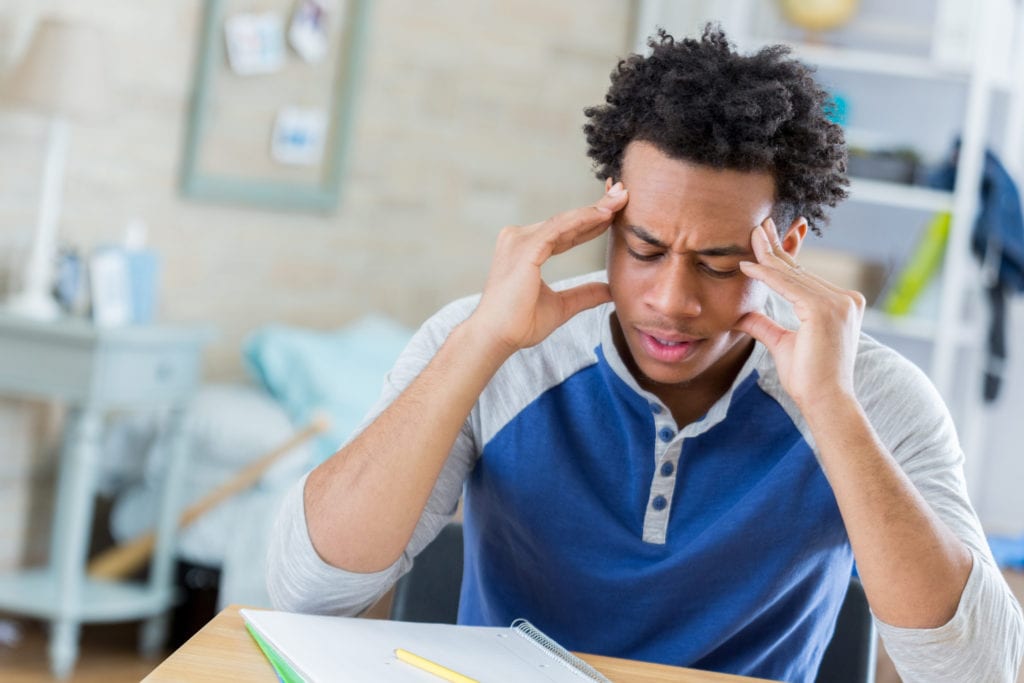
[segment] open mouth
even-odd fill
[[[686,340],[668,337],[662,337],[638,331],[643,348],[648,355],[659,362],[670,363],[677,363],[688,357],[699,342],[699,340]]]

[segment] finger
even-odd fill
[[[533,224],[529,227],[538,231],[555,226],[562,228],[583,223],[589,224],[609,219],[611,215],[623,208],[628,200],[628,192],[623,186],[621,182],[617,182],[606,190],[605,194],[594,204],[558,213],[544,220]]]
[[[757,244],[761,235],[767,243],[767,252],[772,256],[758,260],[767,265],[774,265],[782,269],[791,271],[798,279],[818,283],[833,291],[840,291],[837,287],[809,271],[805,270],[789,252],[783,247],[774,221],[769,217],[756,228],[752,237],[752,242],[755,247],[755,254],[758,254]]]
[[[758,312],[749,312],[738,320],[734,329],[744,332],[763,344],[772,353],[781,343],[787,334],[791,332],[763,314]]]
[[[757,262],[769,266],[784,269],[798,269],[797,264],[782,247],[773,222],[771,218],[767,219],[752,230],[751,237],[751,243]]]
[[[589,226],[573,226],[572,228],[547,235],[546,241],[549,245],[551,255],[560,254],[582,244],[597,238],[609,228],[613,220],[609,216],[605,221]]]
[[[846,295],[847,291],[815,273],[805,269],[800,265],[796,257],[792,256],[783,248],[776,225],[770,216],[761,225],[768,240],[772,253],[788,266],[801,272],[809,279],[836,293]]]
[[[745,261],[738,264],[746,276],[761,281],[780,294],[793,305],[798,318],[805,322],[817,311],[834,310],[850,311],[850,304],[858,311],[857,319],[861,321],[866,304],[864,296],[858,292],[851,290],[842,290],[834,291],[811,280],[804,275],[797,275],[790,271],[782,271],[757,263]]]
[[[836,294],[848,295],[849,291],[835,284],[818,274],[798,266],[798,267],[807,279]]]
[[[608,284],[601,282],[594,282],[581,285],[558,292],[564,316],[563,320],[566,321],[581,312],[612,300],[611,294]]]
[[[619,182],[612,186],[606,194],[594,205],[559,214],[538,225],[537,231],[550,246],[550,255],[559,254],[600,235],[610,226],[616,212],[622,209],[628,201],[628,193]]]
[[[748,277],[761,281],[793,302],[813,291],[813,283],[807,283],[806,274],[800,268],[783,261],[774,254],[767,232],[760,225],[752,230],[751,241],[756,261],[740,261],[739,266]]]
[[[617,211],[624,207],[628,197],[628,191],[620,180],[606,190],[605,194],[602,197],[596,204],[599,209],[612,213]]]
[[[791,267],[798,267],[795,260],[783,247],[780,240],[777,227],[772,218],[768,217],[758,226],[759,227],[768,243],[769,251],[782,262]]]
[[[802,289],[812,294],[819,294],[850,296],[851,292],[830,282],[823,278],[803,268],[783,249],[774,229],[774,224],[769,217],[761,226],[754,229],[751,239],[758,265],[763,266],[780,274],[782,279],[764,273],[760,276],[750,275],[765,282],[782,293],[787,281],[793,286],[788,289],[790,297],[797,295],[798,290]],[[749,269],[753,272],[757,269]]]

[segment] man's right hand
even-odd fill
[[[508,355],[539,343],[560,326],[580,312],[611,300],[608,284],[595,282],[556,292],[543,281],[540,268],[551,257],[598,237],[610,226],[616,212],[622,209],[628,201],[628,192],[617,182],[596,204],[559,214],[539,223],[525,226],[508,226],[501,231],[485,288],[477,308],[467,323],[503,349]]]

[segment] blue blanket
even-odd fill
[[[380,394],[383,379],[412,335],[412,331],[391,319],[372,314],[336,331],[320,331],[275,324],[261,328],[248,336],[243,349],[243,358],[248,370],[265,389],[284,406],[295,424],[305,423],[318,410],[326,411],[332,421],[332,429],[318,438],[314,448],[314,465],[331,456],[359,424]]]

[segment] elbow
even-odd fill
[[[311,606],[305,591],[301,590],[295,581],[289,576],[289,572],[285,568],[284,563],[273,557],[272,551],[266,564],[265,585],[271,607],[277,610],[300,613],[308,613]]]
[[[1008,650],[1011,654],[1011,661],[1013,664],[1013,676],[1011,680],[1016,680],[1020,672],[1022,661],[1024,661],[1024,614],[1022,614],[1022,608],[1020,603],[1014,600],[1012,606],[1011,624],[1009,629],[1010,633],[1008,639]]]
[[[267,564],[267,570],[265,576],[265,585],[271,608],[279,610],[293,612],[301,612],[297,593],[291,589],[283,576],[277,563],[270,560]]]

